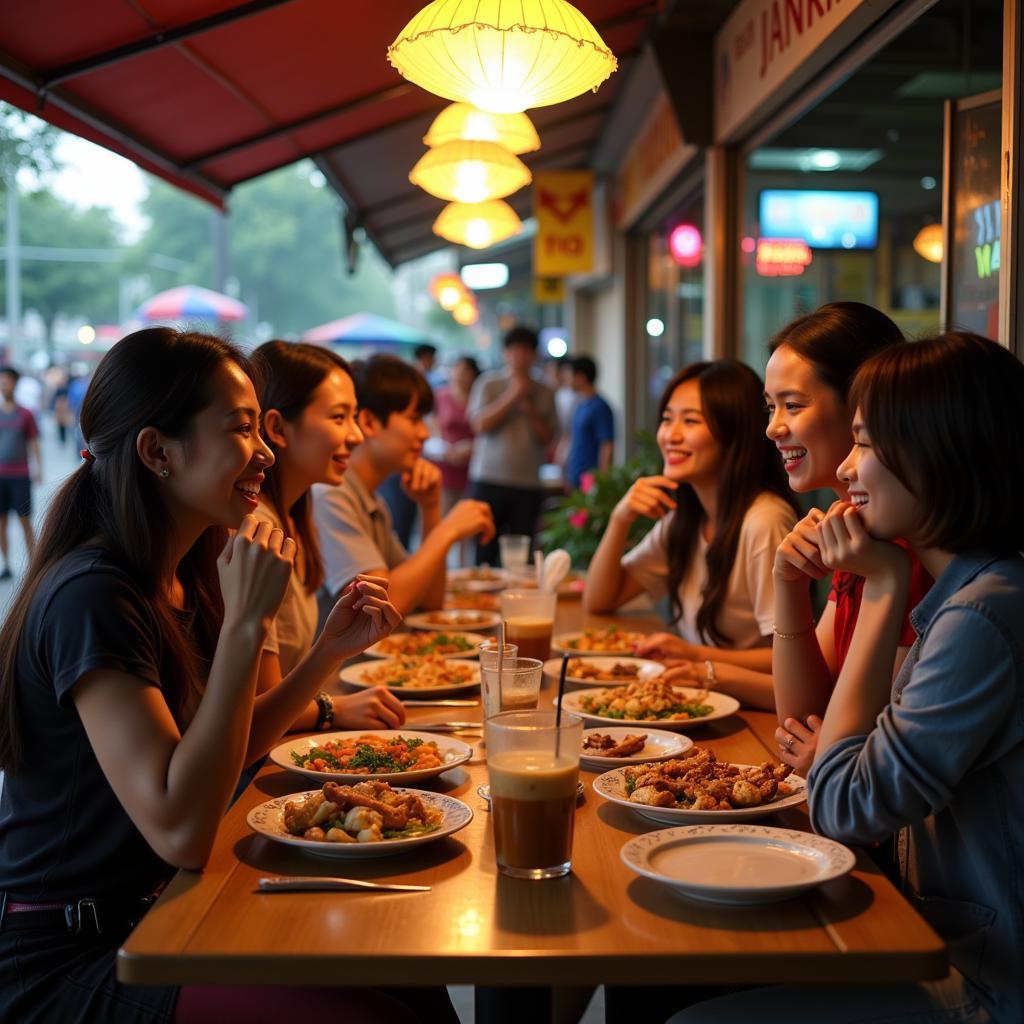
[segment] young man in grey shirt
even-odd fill
[[[517,326],[507,333],[504,340],[505,370],[485,374],[476,381],[469,400],[468,417],[477,434],[469,469],[472,497],[488,503],[492,510],[498,534],[533,534],[543,498],[539,472],[549,448],[557,436],[557,420],[553,392],[529,374],[537,356],[538,336],[531,328]],[[477,562],[496,563],[499,549],[495,540],[482,537],[477,541]]]

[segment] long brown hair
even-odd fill
[[[227,360],[249,373],[246,359],[231,345],[210,335],[156,327],[129,334],[103,357],[84,398],[80,427],[92,457],[73,472],[53,498],[30,564],[0,631],[0,710],[6,725],[0,733],[0,767],[13,774],[21,765],[23,751],[18,712],[17,665],[19,646],[33,599],[44,577],[65,557],[82,545],[99,545],[131,578],[150,607],[159,627],[164,654],[161,683],[180,726],[203,690],[206,663],[212,658],[224,613],[215,561],[226,540],[226,530],[212,527],[204,532],[176,570],[189,602],[196,610],[194,624],[188,632],[177,617],[164,591],[171,527],[153,474],[144,467],[135,450],[138,433],[147,426],[187,443],[195,416],[212,401],[209,383],[216,369]]]
[[[253,354],[253,362],[257,373],[260,403],[264,418],[268,410],[275,409],[289,422],[295,422],[311,401],[314,393],[322,382],[333,370],[340,369],[351,378],[353,372],[346,361],[327,349],[313,345],[272,340],[260,346]],[[315,593],[325,580],[316,527],[312,517],[310,491],[304,491],[288,510],[283,508],[280,487],[280,474],[272,468],[266,473],[262,489],[282,522],[292,519],[301,551],[304,585],[308,593]],[[262,435],[265,442],[279,458],[278,449],[263,427]]]
[[[732,640],[719,626],[718,619],[726,598],[744,517],[760,493],[773,493],[797,509],[774,445],[766,438],[762,381],[752,369],[737,360],[692,363],[678,372],[667,384],[659,402],[659,423],[675,390],[686,381],[697,380],[700,390],[702,412],[710,431],[721,447],[722,460],[718,470],[716,514],[713,537],[706,554],[707,578],[695,624],[700,636],[717,646],[727,646]],[[674,620],[683,614],[678,591],[692,564],[706,514],[692,485],[682,484],[675,494],[677,506],[668,529],[668,590]]]

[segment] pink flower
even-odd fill
[[[594,478],[593,474],[589,472],[586,472],[581,475],[580,482],[580,489],[583,494],[587,494],[593,489],[594,483]]]
[[[577,528],[581,528],[585,526],[589,519],[589,512],[585,509],[579,509],[568,516],[568,520],[571,525]]]

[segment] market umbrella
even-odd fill
[[[322,345],[342,344],[383,345],[415,345],[428,340],[422,332],[395,321],[370,313],[358,313],[318,326],[307,331],[301,336],[304,342]]]
[[[220,322],[241,321],[247,318],[249,311],[244,304],[232,298],[202,287],[187,285],[167,290],[152,297],[140,306],[138,312],[139,318],[148,321],[200,319]]]

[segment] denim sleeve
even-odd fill
[[[947,806],[959,781],[979,762],[999,755],[992,742],[1010,716],[1020,670],[1018,645],[979,606],[953,605],[941,609],[932,621],[899,702],[885,706],[871,734],[846,738],[832,746],[809,773],[809,802],[812,826],[818,832],[844,842],[863,843],[879,841],[905,826],[917,824]]]

